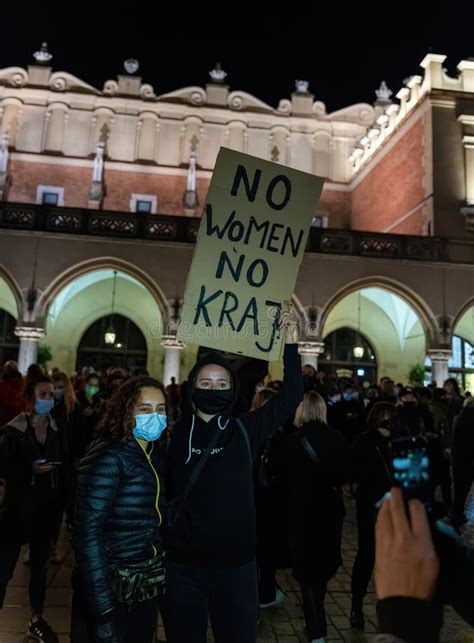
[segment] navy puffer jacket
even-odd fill
[[[135,562],[151,558],[162,551],[160,528],[162,520],[161,499],[164,495],[161,485],[161,479],[163,447],[156,443],[149,444],[148,453],[134,437],[124,441],[113,440],[99,442],[92,446],[79,466],[73,541],[81,588],[92,612],[99,615],[113,608],[115,601],[110,581],[113,570],[129,561]]]

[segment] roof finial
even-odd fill
[[[297,94],[298,93],[308,93],[309,83],[309,81],[305,80],[295,80],[295,85]]]
[[[48,48],[47,42],[43,42],[39,51],[36,51],[33,55],[34,58],[39,65],[44,65],[50,62],[53,56],[49,53]]]
[[[227,74],[222,67],[221,63],[217,62],[214,68],[214,69],[209,72],[209,75],[211,79],[214,83],[222,83],[224,82],[227,75]]]
[[[376,97],[378,103],[391,103],[391,97],[393,93],[388,87],[385,81],[382,81],[378,89],[375,90]]]
[[[138,60],[130,58],[124,61],[124,68],[127,73],[131,75],[135,74],[138,70],[139,68],[139,64]]]

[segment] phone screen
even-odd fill
[[[391,456],[393,479],[395,484],[402,488],[405,499],[417,498],[421,501],[428,507],[431,500],[431,491],[429,467],[429,460],[426,442],[423,438],[417,437],[411,437],[393,440],[391,444]]]

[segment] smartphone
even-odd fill
[[[392,440],[390,445],[392,474],[394,484],[402,489],[405,500],[414,499],[420,500],[425,506],[427,510],[431,510],[432,490],[430,481],[429,464],[429,459],[427,451],[427,442],[421,437],[407,437]]]

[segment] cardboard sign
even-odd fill
[[[186,285],[181,322],[177,336],[179,340],[270,361],[282,360],[283,341],[278,328],[281,312],[287,308],[292,296],[298,270],[305,248],[308,232],[325,179],[221,147],[217,160],[203,212],[192,262]]]

